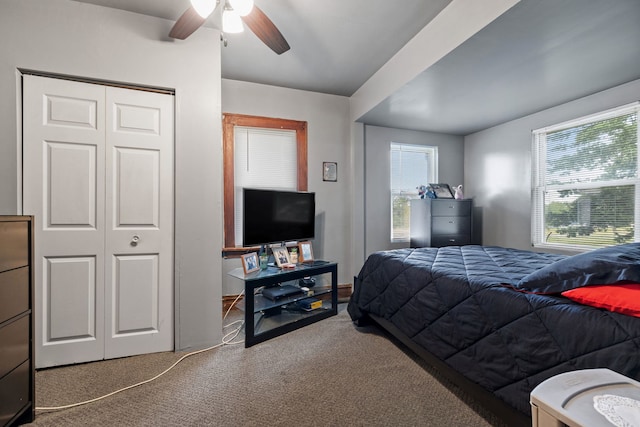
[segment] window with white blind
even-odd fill
[[[636,103],[542,129],[533,131],[532,200],[532,239],[534,246],[584,250],[624,243],[640,241],[637,231],[640,219],[640,182],[638,173],[639,145],[638,117],[640,112],[640,104]]]
[[[301,121],[226,113],[223,116],[223,161],[224,245],[223,254],[228,255],[236,255],[243,252],[242,245],[242,187],[306,191],[308,186],[307,141],[307,122]]]
[[[430,183],[437,182],[437,147],[407,144],[391,143],[390,150],[390,175],[391,197],[390,203],[391,211],[391,242],[408,242],[410,238],[409,228],[410,224],[410,199],[419,198],[418,187]]]
[[[234,132],[234,163],[235,205],[235,241],[239,246],[243,240],[242,233],[243,203],[243,188],[259,188],[296,191],[297,187],[297,161],[296,132],[292,130],[279,130],[236,126]]]

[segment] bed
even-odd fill
[[[455,246],[436,248],[402,249],[373,253],[367,259],[355,280],[353,292],[347,310],[356,323],[373,320],[391,333],[454,381],[472,392],[510,423],[530,422],[529,394],[541,381],[563,372],[580,369],[605,367],[640,381],[640,257],[640,242],[604,248],[569,257],[561,255],[490,246]]]

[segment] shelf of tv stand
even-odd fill
[[[263,312],[275,308],[291,305],[292,304],[306,299],[322,297],[332,292],[331,286],[316,286],[311,288],[312,293],[311,295],[299,294],[289,297],[285,297],[277,300],[272,300],[263,296],[259,293],[254,295],[254,305],[253,312],[256,313]],[[242,301],[237,304],[238,308],[244,311],[246,310],[245,303],[246,302]]]
[[[234,269],[228,274],[244,281],[245,289],[245,299],[237,306],[244,310],[245,320],[245,348],[300,328],[337,314],[337,263],[322,261],[316,261],[311,264],[298,264],[295,269],[282,270],[276,267],[272,267],[245,275],[241,268]],[[298,294],[273,301],[263,296],[259,293],[263,287],[288,284],[295,285],[300,278],[317,276],[331,275],[331,285],[317,285],[310,288],[314,295]],[[308,311],[300,309],[295,303],[310,298],[315,298],[322,301],[322,307]]]

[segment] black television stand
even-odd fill
[[[316,261],[308,264],[297,264],[295,268],[284,270],[270,266],[266,269],[244,275],[243,268],[236,268],[228,274],[244,281],[245,299],[237,306],[244,310],[245,322],[245,348],[300,328],[337,314],[337,263],[324,261]],[[264,297],[261,293],[262,288],[273,286],[278,284],[309,288],[309,291],[302,291],[297,294],[274,300]],[[302,285],[304,278],[314,279],[315,283],[313,287]],[[309,309],[300,308],[310,305],[314,307]]]

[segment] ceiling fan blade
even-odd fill
[[[199,15],[193,7],[189,7],[180,17],[173,26],[169,34],[170,37],[183,40],[185,39],[201,26],[203,25],[206,20]]]
[[[250,28],[252,32],[270,48],[279,55],[289,50],[290,46],[277,28],[269,18],[265,15],[263,11],[254,4],[252,11],[247,15],[242,17],[243,22]]]

